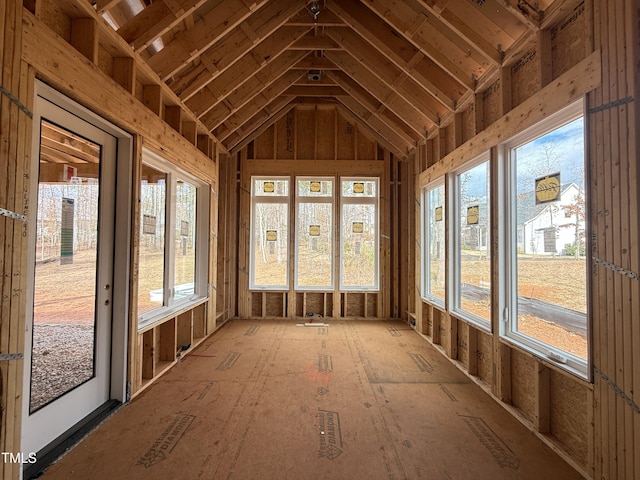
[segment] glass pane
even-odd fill
[[[583,120],[580,118],[513,150],[517,187],[516,205],[517,219],[516,223],[518,314],[516,327],[519,332],[587,360],[586,311],[585,205]]]
[[[310,179],[306,180],[298,180],[298,197],[332,197],[333,193],[333,182],[330,180],[319,180]]]
[[[443,184],[427,191],[428,225],[428,239],[427,243],[428,247],[428,273],[429,277],[427,293],[432,297],[440,298],[444,302],[445,269],[445,189]]]
[[[297,287],[320,287],[331,288],[333,284],[332,271],[333,256],[332,245],[332,221],[333,205],[329,203],[299,203],[298,207],[297,256]]]
[[[342,226],[341,283],[342,287],[354,289],[361,288],[377,288],[377,221],[376,208],[374,204],[344,204],[342,211]]]
[[[345,197],[377,197],[377,180],[370,180],[354,179],[352,180],[342,180],[342,196]]]
[[[490,241],[489,204],[489,171],[488,162],[484,162],[457,176],[458,194],[460,209],[458,216],[459,248],[459,295],[457,307],[490,322],[490,306],[491,284],[489,250]]]
[[[164,264],[166,216],[166,192],[167,174],[147,165],[142,165],[142,171],[140,193],[140,216],[139,263],[138,286],[138,313],[141,314],[163,305],[163,287],[165,266]]]
[[[95,336],[95,316],[100,178],[100,146],[43,120],[41,126],[40,163],[37,214],[31,386],[29,410],[33,412],[92,378],[94,374]]]
[[[174,252],[175,269],[173,298],[177,300],[194,294],[195,290],[196,235],[196,207],[197,187],[179,179],[176,184],[176,214]]]
[[[285,197],[289,195],[288,184],[289,184],[288,180],[270,179],[261,179],[257,180],[254,180],[254,186],[253,195],[256,196],[285,196]]]
[[[255,207],[253,244],[254,260],[254,285],[258,287],[278,287],[287,288],[288,251],[288,204],[282,203],[271,204],[257,203]]]

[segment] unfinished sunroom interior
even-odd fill
[[[225,478],[230,479],[640,479],[640,262],[639,189],[640,1],[627,0],[1,0],[0,17],[0,478],[89,479]]]

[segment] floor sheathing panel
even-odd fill
[[[234,320],[181,360],[179,364],[105,422],[45,473],[42,479],[147,479],[170,478],[195,479],[369,479],[492,479],[569,480],[583,478],[512,417],[404,323],[369,321],[328,321],[328,327],[302,327],[287,321]]]

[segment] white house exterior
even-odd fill
[[[584,231],[584,220],[577,218],[576,212],[570,213],[566,207],[575,207],[577,203],[577,198],[580,193],[584,200],[584,194],[574,182],[567,185],[563,185],[559,200],[539,205],[535,204],[534,192],[530,192],[523,198],[519,199],[517,238],[518,251],[525,254],[548,255],[566,255],[566,245],[574,245],[576,241],[576,233],[582,235]]]

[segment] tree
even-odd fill
[[[558,227],[563,228],[567,228],[574,227],[574,257],[579,259],[580,250],[580,246],[585,235],[584,229],[579,228],[584,225],[585,217],[585,199],[583,194],[583,190],[579,188],[578,193],[575,197],[573,202],[562,207],[567,217],[575,218],[575,221],[563,224]]]

